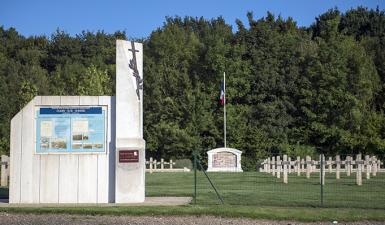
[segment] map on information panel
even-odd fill
[[[49,108],[41,108],[37,111],[36,126],[36,153],[48,153],[52,152],[56,153],[97,152],[105,152],[105,112],[102,107],[51,107]]]

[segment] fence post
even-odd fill
[[[153,163],[154,165],[153,167],[154,173],[157,169],[157,160],[154,160]]]
[[[320,186],[321,202],[321,207],[323,207],[323,193],[324,177],[325,173],[324,172],[324,156],[322,153],[320,156]]]
[[[340,174],[341,164],[341,160],[340,155],[336,155],[336,178],[337,180],[340,179]],[[346,163],[346,161],[344,162]],[[346,168],[346,164],[345,165]]]
[[[214,190],[218,198],[221,202],[223,205],[224,203],[223,198],[221,196],[215,186],[212,182],[208,175],[204,169],[201,163],[199,162],[201,161],[196,162],[198,163],[202,171],[206,177],[209,182],[211,186]]]
[[[4,155],[2,155],[1,158],[1,162],[6,163],[1,165],[0,182],[0,186],[8,186],[9,170],[9,163],[10,161],[8,156]]]
[[[361,154],[358,154],[356,157],[356,182],[358,186],[361,186],[362,184],[362,167]]]
[[[194,204],[196,204],[197,192],[197,178],[196,174],[197,170],[196,172],[197,168],[197,157],[195,152],[193,153],[194,159],[194,166],[193,164],[194,170],[194,197],[193,195],[194,200]]]
[[[300,176],[301,174],[301,161],[300,156],[297,156],[297,176]]]
[[[275,158],[273,155],[272,160],[272,175],[275,176],[276,174],[276,169]]]
[[[325,183],[324,184],[325,180],[325,156],[322,154],[321,153],[319,160],[320,158],[320,181],[321,185],[324,185]]]
[[[283,155],[283,164],[282,162],[283,166],[283,181],[286,185],[288,182],[288,163],[287,159],[288,159],[287,155]]]
[[[371,168],[371,164],[369,155],[365,155],[365,162],[366,166],[365,170],[366,174],[366,179],[370,179]]]
[[[173,169],[173,162],[171,158],[169,164],[170,162],[169,166],[170,164],[170,169]]]
[[[281,168],[281,163],[280,156],[277,156],[277,178],[280,178],[281,172],[282,166]]]
[[[268,157],[267,160],[267,173],[270,173],[271,167],[271,166],[270,163],[271,165],[270,161],[270,157]]]
[[[310,156],[306,156],[306,178],[308,179],[310,178],[311,168],[311,158]]]

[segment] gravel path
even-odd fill
[[[109,224],[124,225],[177,225],[181,224],[186,225],[258,225],[266,225],[271,224],[284,225],[307,224],[315,224],[320,225],[333,224],[332,222],[312,223],[301,223],[286,221],[277,221],[255,220],[240,218],[225,218],[209,216],[166,216],[168,217],[160,216],[91,216],[77,215],[55,214],[44,214],[40,215],[30,214],[16,214],[0,213],[0,225],[11,225],[105,225]],[[340,224],[363,225],[373,224],[374,225],[385,224],[385,222],[375,222],[359,221],[361,222],[349,223],[337,223]]]

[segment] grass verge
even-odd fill
[[[278,207],[232,206],[225,205],[223,206],[190,206],[158,207],[151,206],[143,207],[134,206],[132,207],[106,207],[58,208],[54,207],[50,208],[0,208],[0,212],[15,213],[31,213],[38,214],[53,213],[68,214],[91,215],[125,215],[140,216],[145,215],[149,216],[153,215],[170,216],[176,215],[180,216],[189,215],[193,215],[197,216],[208,215],[224,217],[241,217],[255,219],[278,220],[290,220],[307,222],[322,221],[360,221],[364,220],[379,221],[385,221],[385,210],[380,210],[372,209],[368,210],[364,209],[352,209],[330,208]]]

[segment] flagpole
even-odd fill
[[[227,101],[226,96],[226,90],[225,75],[225,71],[223,75],[224,76],[223,78],[224,98],[224,145],[225,149],[227,147],[226,138],[226,99]]]

